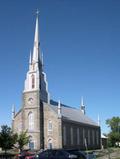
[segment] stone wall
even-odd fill
[[[62,130],[61,119],[59,119],[57,113],[52,110],[48,104],[44,103],[44,138],[45,148],[49,148],[49,142],[52,142],[52,148],[62,148]],[[52,127],[49,127],[50,126]]]
[[[34,148],[36,149],[40,149],[40,95],[39,91],[29,91],[31,92],[27,92],[23,93],[23,109],[22,113],[23,125],[23,130],[27,130],[28,131],[28,135],[31,136],[31,139],[34,143]],[[29,114],[32,113],[33,115],[33,128],[30,128],[29,123]],[[30,100],[31,99],[33,100]]]
[[[12,122],[12,130],[15,132],[20,133],[22,130],[22,108],[15,116],[13,121]]]

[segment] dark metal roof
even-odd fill
[[[69,120],[77,122],[86,124],[96,126],[97,126],[99,125],[87,116],[84,114],[83,114],[81,110],[73,107],[67,106],[63,104],[61,104],[61,113],[63,118]],[[50,106],[57,114],[58,108],[58,106],[57,108],[58,103],[54,101],[52,101],[50,105]]]

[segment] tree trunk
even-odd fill
[[[7,159],[7,150],[5,148],[5,159]]]

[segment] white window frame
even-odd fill
[[[48,120],[48,131],[53,131],[53,127],[52,120]]]
[[[33,137],[31,136],[30,135],[28,146],[30,149],[29,145],[30,147],[30,143],[33,143],[33,149],[37,148],[36,147],[36,143]]]
[[[47,148],[50,149],[54,148],[53,145],[53,140],[54,139],[50,138],[48,140]]]

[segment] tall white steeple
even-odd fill
[[[25,82],[24,88],[24,92],[39,90],[41,95],[39,96],[41,97],[43,101],[48,102],[48,84],[46,79],[46,75],[43,71],[43,66],[42,62],[43,64],[42,58],[40,54],[40,46],[39,35],[39,31],[38,14],[38,10],[37,13],[35,29],[35,33],[34,38],[33,51],[32,56],[30,51],[29,66],[29,70],[28,70]]]
[[[32,58],[31,51],[30,49],[30,54],[29,63],[31,66],[32,62]]]
[[[100,126],[100,118],[98,113],[98,126]]]

